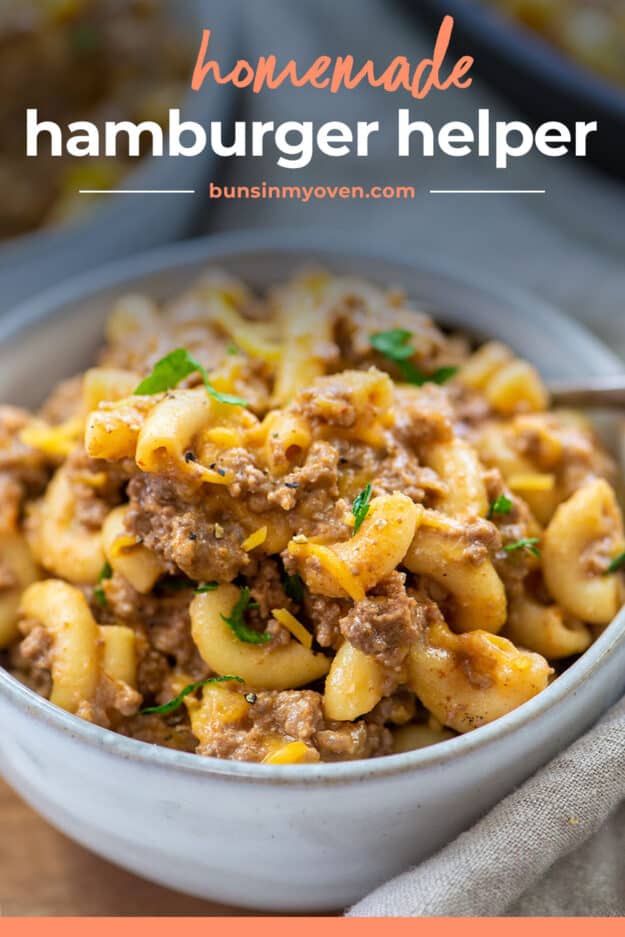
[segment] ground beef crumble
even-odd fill
[[[328,597],[311,593],[306,591],[304,598],[304,609],[309,620],[314,623],[316,641],[323,648],[331,648],[337,651],[343,639],[340,628],[340,622],[350,606],[350,601],[342,599]]]
[[[208,495],[204,486],[153,474],[139,474],[128,485],[129,508],[126,518],[127,529],[161,558],[167,571],[173,575],[180,571],[194,580],[227,582],[253,571],[253,559],[241,546],[250,532],[238,520],[234,507],[221,497]],[[232,490],[240,497],[248,493],[247,509],[258,514],[257,527],[272,524],[271,511],[282,514],[285,505],[294,504],[293,510],[288,509],[287,522],[292,532],[338,540],[349,537],[350,529],[344,521],[349,506],[337,496],[337,455],[327,443],[313,444],[303,465],[284,479],[270,481],[236,449],[225,454],[217,468],[236,474]]]
[[[11,663],[13,667],[24,682],[42,696],[49,698],[51,690],[51,678],[50,674],[52,643],[48,633],[39,622],[33,619],[23,619],[20,623],[20,632],[24,636],[20,643],[13,648],[11,654]]]
[[[258,603],[258,611],[261,618],[267,618],[273,609],[280,609],[284,608],[292,612],[295,611],[296,605],[286,593],[284,583],[284,575],[277,560],[265,556],[259,562],[254,575],[248,578],[248,584],[250,588],[252,599]]]
[[[433,443],[450,441],[453,437],[452,425],[454,417],[454,411],[449,399],[447,389],[433,384],[427,384],[420,388],[408,387],[395,387],[396,406],[395,411],[395,432],[398,440],[411,449],[417,451],[422,447]]]
[[[123,717],[128,717],[137,713],[142,701],[141,693],[124,683],[113,679],[105,674],[101,674],[93,699],[81,703],[77,711],[77,715],[85,720],[106,728],[116,729]]]
[[[116,730],[122,735],[148,743],[190,753],[196,753],[197,740],[186,722],[176,722],[169,716],[165,722],[159,715],[144,715],[140,713],[120,721]]]
[[[21,442],[20,433],[31,422],[32,417],[27,411],[11,406],[0,406],[0,532],[13,532],[18,523],[24,502],[28,499],[38,497],[43,491],[50,478],[52,466],[43,454]]]
[[[354,604],[348,613],[339,622],[341,633],[354,646],[366,654],[374,657],[388,670],[397,670],[404,661],[411,645],[415,642],[424,624],[421,610],[414,598],[407,594],[405,586],[405,574],[395,571],[384,580],[363,600]]]
[[[199,754],[244,761],[261,761],[269,751],[268,741],[279,739],[283,745],[293,741],[301,741],[310,747],[312,755],[325,761],[372,757],[389,753],[391,749],[391,736],[388,730],[378,725],[360,721],[353,723],[328,722],[324,719],[321,694],[310,690],[292,691],[258,691],[245,716],[237,722],[217,724],[207,738],[203,739],[197,750]]]
[[[56,386],[40,411],[41,418],[52,425],[58,425],[67,421],[76,415],[80,409],[82,403],[83,383],[83,377],[79,375],[61,382]]]
[[[122,502],[124,489],[128,479],[127,467],[89,458],[83,449],[78,449],[68,457],[65,466],[65,471],[74,496],[75,512],[75,519],[86,531],[99,531],[111,510]]]
[[[192,680],[199,680],[209,676],[209,671],[199,654],[190,632],[189,606],[192,598],[191,584],[186,590],[168,592],[165,585],[159,595],[142,596],[122,577],[115,573],[102,584],[106,598],[106,607],[104,611],[98,607],[94,609],[101,619],[111,623],[119,621],[135,630],[136,634],[138,658],[137,686],[146,699],[158,699],[159,704],[170,698],[160,699],[172,666],[179,672],[187,673]]]
[[[127,490],[130,500],[126,523],[129,532],[137,536],[146,547],[154,552],[162,559],[167,571],[174,575],[180,570],[194,581],[211,581],[230,582],[250,565],[250,558],[241,545],[247,535],[245,529],[229,514],[216,510],[203,494],[202,488],[188,486],[162,476],[143,474],[131,480]]]

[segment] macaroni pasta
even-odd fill
[[[500,342],[473,349],[462,336],[447,336],[400,295],[354,279],[309,270],[260,298],[227,274],[211,270],[182,296],[160,308],[150,297],[132,296],[117,301],[97,367],[55,389],[39,414],[0,408],[0,645],[7,667],[30,687],[73,714],[134,738],[208,756],[282,764],[366,758],[432,745],[503,716],[541,692],[615,617],[624,600],[625,539],[611,461],[579,414],[552,412],[540,375]]]

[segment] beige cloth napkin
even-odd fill
[[[597,726],[508,797],[469,830],[432,857],[379,888],[347,912],[351,916],[408,916],[589,915],[625,915],[625,806],[620,806],[625,794],[625,701],[619,702]]]

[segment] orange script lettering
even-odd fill
[[[405,56],[397,56],[380,72],[372,59],[357,68],[352,55],[340,56],[333,60],[328,56],[320,56],[306,69],[301,72],[295,59],[291,59],[280,68],[275,55],[260,56],[255,66],[246,60],[240,58],[229,72],[223,71],[218,62],[208,58],[211,30],[204,29],[192,80],[193,91],[199,91],[210,75],[217,84],[231,84],[239,88],[250,87],[254,94],[266,89],[275,90],[288,81],[294,88],[309,85],[318,89],[327,89],[334,94],[343,89],[352,90],[363,82],[391,93],[401,89],[408,90],[415,99],[423,99],[434,89],[444,91],[453,87],[464,89],[471,86],[472,80],[469,74],[474,63],[473,57],[465,55],[452,64],[445,78],[442,73],[449,51],[455,21],[449,14],[442,21],[431,56],[413,65]]]

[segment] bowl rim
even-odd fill
[[[277,766],[231,761],[173,750],[120,735],[85,721],[49,703],[0,666],[0,696],[22,712],[62,734],[124,760],[195,775],[273,785],[305,786],[347,783],[357,780],[377,780],[441,766],[490,746],[520,730],[561,705],[595,674],[605,661],[625,640],[625,611],[624,607],[585,653],[541,693],[503,717],[470,732],[422,749],[377,758],[341,762]],[[70,280],[18,305],[0,324],[0,342],[14,341],[69,304],[95,297],[100,292],[124,288],[135,280],[202,263],[227,263],[239,256],[267,252],[299,255],[303,252],[333,252],[356,261],[375,260],[403,266],[417,278],[420,273],[437,276],[452,284],[466,286],[507,307],[534,305],[547,325],[591,347],[615,368],[623,366],[612,352],[582,326],[569,319],[541,299],[528,292],[489,279],[488,284],[455,264],[452,273],[437,259],[421,254],[415,257],[403,250],[373,248],[371,240],[314,229],[277,228],[269,232],[254,230],[211,235],[140,254],[125,261],[118,261]]]
[[[437,14],[448,13],[457,18],[458,27],[479,35],[481,40],[497,46],[507,57],[511,64],[534,69],[542,78],[568,94],[582,98],[586,103],[609,110],[613,117],[621,120],[625,119],[625,90],[605,77],[567,54],[543,36],[497,8],[485,4],[469,3],[465,0],[426,0],[428,6]]]

